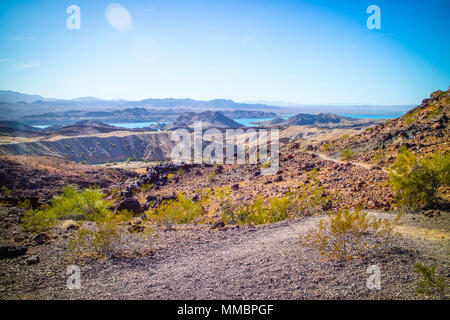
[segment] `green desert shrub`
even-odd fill
[[[369,217],[367,212],[363,212],[358,208],[352,212],[348,209],[341,209],[329,214],[327,218],[320,220],[318,228],[311,230],[304,235],[300,235],[300,240],[305,246],[316,249],[321,255],[333,260],[350,260],[355,257],[360,256],[369,250],[375,249],[388,241],[392,235],[394,226],[400,218],[400,215],[392,222],[386,219],[377,219]]]
[[[351,147],[349,147],[345,149],[340,153],[340,158],[345,161],[349,161],[350,160],[354,157],[354,153]]]
[[[105,199],[105,194],[94,188],[85,189],[80,192],[73,186],[65,186],[62,190],[62,194],[54,196],[51,201],[51,205],[45,204],[36,210],[30,209],[25,215],[22,220],[22,225],[27,231],[38,232],[51,229],[56,223],[58,219],[65,219],[86,220],[95,221],[99,218],[106,216],[110,213],[109,208],[112,204]]]
[[[231,209],[222,213],[222,220],[224,223],[249,224],[265,224],[284,220],[288,218],[294,209],[293,201],[289,197],[264,199],[261,195],[249,205],[240,207],[239,209],[235,211]]]
[[[168,200],[164,201],[161,205],[154,209],[149,212],[149,216],[156,222],[163,225],[170,227],[174,224],[190,223],[199,221],[203,214],[203,210],[202,206],[191,199],[186,198],[183,194],[179,194],[176,199]]]
[[[324,144],[320,147],[320,150],[324,152],[328,151],[331,147],[331,143],[329,142],[328,142]]]
[[[384,162],[386,158],[386,154],[384,150],[380,148],[376,150],[371,158],[371,161],[375,163],[380,164]]]
[[[429,158],[419,161],[411,151],[405,148],[400,151],[389,173],[389,183],[395,193],[395,201],[398,207],[404,210],[411,211],[415,211],[426,208],[433,207],[436,203],[438,191],[443,187],[448,187],[450,184],[450,154],[440,155],[436,154]]]
[[[57,216],[53,211],[49,210],[47,206],[44,206],[39,209],[30,209],[27,211],[22,219],[22,227],[29,232],[38,233],[51,230],[55,226],[57,222]]]
[[[106,216],[109,212],[108,208],[113,204],[105,199],[106,195],[97,189],[95,188],[83,189],[80,193],[75,186],[64,186],[61,195],[54,196],[51,202],[51,206],[48,210],[53,211],[59,219],[64,219],[87,220],[94,221],[100,217]]]
[[[310,215],[323,212],[325,210],[332,209],[328,206],[332,203],[326,194],[324,189],[321,184],[320,180],[318,176],[318,172],[315,168],[314,170],[308,173],[308,183],[305,182],[300,184],[299,191],[292,193],[291,197],[295,198],[296,202],[298,206],[297,210],[303,215]]]
[[[132,248],[133,244],[140,243],[152,239],[154,234],[154,229],[148,224],[141,221],[131,224],[134,213],[124,210],[117,213],[109,212],[105,215],[95,217],[94,221],[82,221],[78,222],[79,227],[72,235],[68,243],[68,250],[69,258],[80,260],[105,258],[112,255],[126,256],[130,257],[140,253]]]
[[[0,190],[1,192],[7,195],[10,195],[11,194],[11,190],[9,190],[6,186],[2,186]]]
[[[312,170],[308,176],[308,183],[301,183],[296,190],[290,191],[283,197],[273,197],[265,198],[261,196],[257,198],[251,203],[247,205],[232,204],[225,195],[221,200],[222,218],[223,223],[242,224],[265,224],[285,220],[297,216],[307,216],[327,210],[326,206],[330,201],[320,183],[317,170]]]
[[[82,259],[83,258],[99,258],[109,254],[112,252],[114,245],[120,242],[121,237],[120,226],[119,227],[120,219],[115,214],[110,213],[102,217],[97,217],[95,221],[95,225],[86,226],[84,223],[79,229],[75,231],[68,243],[68,253],[74,258]]]
[[[446,282],[443,276],[437,275],[436,270],[436,264],[429,267],[419,262],[414,265],[414,271],[422,275],[422,279],[418,283],[417,292],[421,294],[431,294],[435,293],[439,294],[441,299],[446,299],[446,293],[447,289]]]

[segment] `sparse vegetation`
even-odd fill
[[[106,195],[95,188],[84,189],[80,193],[74,186],[65,186],[62,190],[62,194],[57,196],[53,197],[51,206],[49,210],[54,212],[59,218],[64,219],[87,220],[94,221],[98,218],[106,216],[110,210],[106,209],[112,204],[105,199]]]
[[[38,233],[51,230],[55,226],[57,221],[57,217],[54,211],[48,210],[49,207],[46,204],[39,209],[30,209],[27,211],[22,219],[22,227],[29,232]]]
[[[294,198],[295,198],[298,205],[298,210],[304,215],[310,215],[314,214],[331,209],[332,204],[323,187],[318,177],[319,172],[315,169],[308,173],[308,178],[307,182],[300,184],[298,192],[294,192],[289,195]]]
[[[354,153],[351,147],[347,147],[346,149],[342,150],[340,156],[341,160],[347,161],[351,160],[354,156]]]
[[[59,220],[73,219],[77,220],[78,228],[72,235],[68,244],[68,252],[72,258],[80,259],[87,258],[98,258],[110,254],[114,248],[120,243],[122,237],[126,231],[121,229],[123,224],[131,221],[133,214],[126,211],[115,213],[109,210],[111,203],[105,199],[105,195],[98,190],[93,188],[79,191],[73,186],[65,186],[61,195],[53,197],[51,205],[45,204],[38,209],[29,209],[22,220],[22,225],[24,229],[30,232],[37,233],[51,231],[55,226]],[[147,226],[141,226],[139,230],[147,230]],[[148,237],[147,232],[141,233]]]
[[[371,159],[371,161],[375,163],[380,164],[384,162],[386,158],[386,154],[384,150],[380,148],[374,152],[374,153]]]
[[[114,245],[120,242],[121,236],[119,228],[119,221],[113,213],[109,213],[105,216],[96,218],[95,225],[85,226],[85,225],[78,229],[72,236],[68,244],[68,251],[70,255],[75,258],[98,258],[110,254]]]
[[[326,152],[331,148],[331,144],[332,143],[328,142],[324,144],[320,147],[321,152],[322,150],[322,152]]]
[[[441,299],[447,299],[446,295],[447,289],[446,282],[443,276],[437,275],[436,268],[436,264],[429,267],[419,262],[414,265],[414,271],[422,275],[422,279],[418,283],[417,292],[421,294],[429,293],[430,294],[435,293],[439,294]]]
[[[346,209],[340,209],[333,213],[329,213],[328,218],[321,220],[317,229],[309,231],[305,236],[300,236],[300,241],[305,245],[312,248],[317,249],[320,254],[330,259],[345,260],[349,260],[362,255],[369,250],[375,249],[388,241],[392,235],[394,226],[400,218],[399,214],[393,222],[385,219],[377,219],[369,217],[368,213],[364,212],[358,208],[353,211]]]
[[[11,190],[9,190],[6,186],[2,186],[0,189],[2,193],[6,194],[4,195],[9,195],[11,194]]]
[[[207,174],[207,178],[208,182],[210,185],[214,182],[217,177],[217,176],[216,172],[212,172],[214,171],[210,172]]]
[[[174,174],[170,173],[167,175],[167,179],[170,180],[174,178],[176,176]]]
[[[114,187],[113,189],[112,187],[111,193],[110,191],[112,198],[112,199],[117,200],[121,199],[120,198],[120,191],[121,191],[119,187]]]
[[[136,161],[136,158],[135,157],[132,157],[128,158],[125,162],[125,164],[128,164],[132,161]]]
[[[251,204],[242,206],[236,205],[232,205],[228,199],[226,193],[219,196],[222,210],[222,220],[224,223],[243,224],[265,224],[285,220],[292,217],[310,215],[327,210],[326,205],[330,203],[317,177],[317,171],[313,170],[309,175],[309,179],[307,184],[301,184],[297,190],[291,191],[284,197],[273,197],[265,198],[261,196],[254,200]]]
[[[136,189],[135,193],[139,193],[146,192],[152,189],[154,185],[150,183],[146,184],[142,184],[139,188]]]
[[[200,222],[201,218],[203,215],[203,209],[201,205],[197,203],[190,199],[186,198],[183,194],[179,194],[176,199],[168,200],[164,201],[161,205],[154,209],[149,211],[148,214],[154,221],[160,224],[170,228],[173,224],[192,223]]]
[[[222,214],[222,221],[226,223],[245,224],[265,224],[279,221],[287,219],[294,207],[293,201],[287,197],[279,198],[272,198],[264,200],[265,199],[261,196],[256,199],[250,205],[241,207],[237,211],[227,210]]]
[[[416,211],[421,209],[433,207],[436,203],[438,191],[443,187],[448,187],[450,184],[450,154],[440,155],[436,154],[430,159],[424,159],[420,162],[410,150],[403,148],[399,153],[395,162],[389,172],[389,182],[395,193],[395,201],[398,207],[404,210],[411,211]]]
[[[51,205],[45,204],[38,209],[29,209],[23,218],[22,225],[26,230],[33,232],[39,232],[53,228],[58,219],[70,219],[95,221],[100,218],[107,216],[109,212],[107,208],[111,205],[109,201],[105,200],[105,195],[96,189],[85,189],[80,192],[73,186],[63,186],[62,194],[52,197]]]

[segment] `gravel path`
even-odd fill
[[[158,238],[149,244],[155,252],[136,258],[110,258],[105,261],[80,265],[82,285],[80,290],[70,290],[66,288],[66,268],[71,263],[63,258],[67,239],[57,239],[50,244],[32,247],[29,251],[40,256],[41,263],[29,266],[23,258],[0,260],[0,298],[5,299],[17,298],[60,299],[391,299],[420,298],[415,292],[418,276],[413,270],[413,265],[418,261],[438,264],[440,270],[448,270],[448,238],[437,241],[427,241],[407,236],[392,241],[382,252],[369,254],[363,258],[346,261],[326,261],[315,251],[302,246],[297,236],[316,226],[320,218],[316,217],[289,220],[264,226],[233,228],[228,228],[224,231],[213,229],[206,225],[198,226],[179,226],[173,231],[157,230]],[[375,264],[381,268],[382,290],[369,290],[366,286],[367,268]],[[418,222],[411,217],[407,217],[408,226]],[[449,230],[446,216],[443,220],[445,230]]]
[[[373,167],[371,165],[364,163],[360,162],[344,161],[339,160],[335,158],[333,158],[321,153],[311,152],[307,152],[307,153],[316,155],[322,159],[324,160],[331,161],[335,163],[341,164],[345,164],[348,162],[352,163],[353,165],[358,166],[369,170]],[[384,169],[383,171],[385,171]]]

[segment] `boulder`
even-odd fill
[[[274,180],[274,182],[279,182],[283,181],[283,179],[282,175],[278,175]]]
[[[0,246],[0,259],[13,258],[23,255],[26,253],[27,249],[25,246],[10,246],[6,245],[8,246]]]
[[[31,241],[35,242],[35,243],[40,245],[45,243],[49,241],[50,239],[50,238],[47,234],[43,233],[41,233],[34,235],[31,239]]]
[[[225,224],[221,221],[219,221],[215,223],[211,228],[212,229],[220,229],[225,228]]]
[[[29,266],[30,265],[36,264],[40,262],[40,259],[38,255],[33,255],[35,256],[32,256],[28,258],[27,258],[26,262]]]
[[[143,210],[140,204],[137,199],[130,197],[131,198],[127,198],[120,202],[116,208],[117,211],[127,210],[134,213],[134,214],[138,214],[143,212]]]

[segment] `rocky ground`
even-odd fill
[[[233,191],[231,198],[235,203],[247,203],[259,196],[268,197],[281,197],[302,184],[309,183],[311,171],[316,170],[325,195],[331,199],[332,208],[355,207],[361,203],[365,209],[374,209],[389,210],[392,197],[392,192],[387,185],[387,175],[379,166],[370,166],[330,159],[314,153],[302,151],[300,145],[296,143],[291,143],[282,147],[280,154],[280,168],[276,175],[261,175],[261,165],[182,165],[162,164],[150,167],[148,172],[142,174],[136,179],[131,179],[118,185],[122,191],[122,200],[133,198],[140,202],[143,211],[156,199],[166,199],[178,193],[183,193],[189,197],[195,197],[196,191],[205,188],[230,187]],[[151,188],[141,191],[142,187],[151,184]]]
[[[388,165],[393,162],[397,154],[401,147],[405,147],[413,151],[420,157],[426,156],[436,153],[442,153],[447,152],[450,148],[450,140],[448,139],[450,130],[449,118],[450,114],[450,89],[446,91],[437,91],[431,94],[430,98],[424,99],[420,105],[412,109],[402,117],[388,121],[382,124],[375,126],[355,135],[348,135],[322,142],[318,144],[316,150],[327,153],[335,158],[339,157],[341,152],[345,149],[351,148],[354,154],[352,161],[359,161],[369,163],[377,163],[381,165]]]
[[[26,247],[26,254],[17,257],[0,260],[0,299],[7,299],[416,299],[439,298],[436,294],[418,295],[415,290],[420,276],[413,271],[413,265],[419,261],[428,265],[437,264],[439,273],[447,276],[450,262],[448,254],[449,236],[448,213],[432,218],[421,215],[408,215],[403,218],[400,237],[395,238],[385,248],[350,261],[326,261],[317,252],[302,245],[298,240],[298,236],[317,226],[320,216],[289,220],[263,226],[228,227],[216,229],[208,225],[180,225],[171,230],[156,228],[154,237],[150,240],[136,242],[134,250],[142,253],[133,257],[113,256],[101,261],[87,263],[73,262],[66,256],[66,245],[72,230],[58,229],[53,236],[43,241],[27,239],[16,223],[21,209],[0,207],[2,238],[12,238]],[[81,268],[81,289],[70,290],[66,287],[67,267],[75,263]],[[368,267],[375,264],[381,269],[381,290],[369,290],[366,286]],[[375,215],[390,218],[392,214],[371,212]],[[40,258],[36,264],[36,255]]]
[[[156,226],[151,239],[131,238],[123,240],[123,254],[110,256],[103,260],[89,263],[71,260],[67,254],[67,243],[73,231],[69,226],[59,226],[53,234],[35,236],[23,232],[19,224],[24,211],[17,207],[1,206],[0,211],[1,248],[10,247],[9,251],[1,251],[4,259],[0,260],[0,299],[239,299],[397,299],[440,298],[436,295],[418,296],[415,292],[419,275],[413,271],[413,265],[419,261],[429,265],[436,264],[440,274],[448,275],[449,266],[449,215],[445,212],[406,216],[397,230],[402,236],[394,239],[383,249],[350,261],[329,261],[322,258],[317,252],[302,245],[297,237],[318,226],[319,216],[289,220],[263,226],[229,226],[214,228],[211,224],[189,225],[177,225],[171,230]],[[119,182],[129,174],[119,170],[117,180],[110,181],[105,191],[118,187],[122,190],[119,205],[124,203],[139,211],[144,209],[143,199],[168,198],[174,191],[189,194],[201,187],[232,186],[234,201],[248,201],[260,194],[274,196],[282,195],[285,188],[307,180],[307,173],[314,169],[318,170],[323,185],[332,199],[334,207],[353,206],[363,201],[368,208],[385,208],[392,194],[385,186],[386,175],[381,169],[362,164],[344,163],[302,151],[296,144],[284,146],[280,172],[275,176],[261,176],[259,166],[155,165],[134,180],[132,173],[126,183]],[[75,263],[80,266],[82,274],[82,286],[80,290],[70,290],[66,288],[67,266]],[[367,267],[374,264],[378,265],[382,273],[382,289],[370,290],[366,288]],[[153,185],[150,189],[136,194],[136,190],[149,183]],[[373,211],[374,215],[391,218],[394,214]],[[94,176],[85,175],[73,170],[75,176],[94,180]],[[49,169],[48,176],[57,177],[58,171]],[[101,168],[95,177],[99,180],[102,170],[111,170]],[[87,169],[93,167],[82,166],[76,170]],[[42,171],[36,171],[36,176],[42,177]],[[33,178],[33,170],[27,173]],[[378,180],[380,186],[373,188]]]
[[[177,165],[161,162],[138,173],[116,168],[103,168],[77,164],[57,157],[19,156],[1,157],[0,163],[1,200],[0,215],[0,298],[5,299],[218,299],[397,299],[438,298],[436,294],[418,296],[415,291],[419,277],[413,270],[413,265],[419,261],[428,265],[437,264],[439,273],[449,279],[449,213],[442,211],[432,211],[425,214],[407,214],[397,229],[401,236],[390,241],[386,247],[350,261],[325,261],[317,252],[302,245],[297,237],[317,227],[321,216],[291,219],[263,226],[213,226],[219,219],[219,212],[212,214],[210,220],[198,225],[177,225],[172,229],[156,226],[151,239],[143,239],[131,233],[120,245],[122,254],[108,256],[104,260],[87,262],[73,261],[67,256],[67,244],[74,229],[69,225],[59,225],[53,233],[36,236],[24,232],[19,225],[25,210],[16,207],[19,200],[30,199],[34,205],[46,202],[67,183],[85,187],[95,184],[108,194],[117,210],[128,209],[139,215],[149,207],[182,192],[196,202],[196,191],[203,188],[231,187],[231,201],[244,205],[259,197],[283,197],[293,188],[311,183],[311,172],[316,171],[325,196],[330,199],[329,208],[355,207],[360,204],[376,216],[390,218],[395,215],[386,211],[391,210],[392,192],[387,185],[387,175],[383,167],[358,159],[347,162],[338,160],[332,154],[324,155],[318,147],[300,142],[288,142],[280,149],[280,168],[276,175],[268,176],[261,175],[261,165]],[[66,288],[67,266],[76,263],[81,267],[82,285],[80,290],[70,290]],[[381,290],[370,290],[366,287],[367,267],[375,264],[380,267],[382,283]]]
[[[46,202],[51,199],[53,195],[60,193],[63,185],[72,184],[82,188],[87,188],[91,186],[97,186],[101,188],[106,188],[112,184],[121,182],[129,178],[137,177],[138,175],[134,172],[126,170],[118,169],[95,168],[91,166],[76,163],[59,157],[41,156],[5,156],[0,158],[0,185],[3,189],[0,193],[0,202],[4,203],[15,204],[26,199],[30,200],[31,204],[35,206]]]

